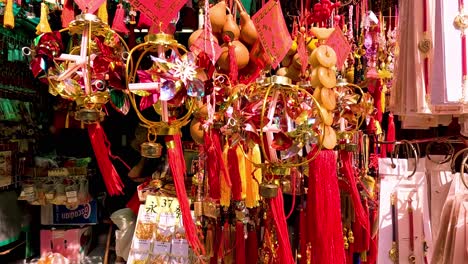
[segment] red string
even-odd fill
[[[341,169],[341,172],[348,182],[350,188],[350,193],[352,200],[355,214],[357,222],[366,230],[369,232],[369,221],[368,216],[365,212],[364,207],[363,209],[362,203],[358,189],[357,190],[356,176],[352,167],[352,153],[347,151],[340,151],[340,155],[343,165]]]
[[[181,212],[183,224],[185,231],[187,240],[192,249],[197,256],[203,255],[205,251],[203,244],[199,240],[196,227],[191,215],[189,201],[186,191],[184,179],[185,178],[186,168],[180,135],[174,135],[172,136],[166,136],[165,140],[167,145],[168,159],[169,164],[172,174]]]
[[[281,263],[288,264],[295,264],[292,252],[288,232],[284,210],[283,195],[281,189],[282,188],[278,188],[277,196],[269,200],[270,206],[272,213],[277,233],[278,240],[279,244],[278,251],[278,255]]]
[[[299,219],[300,223],[299,231],[300,236],[299,237],[299,244],[301,257],[300,262],[299,264],[306,264],[307,262],[307,249],[306,234],[307,230],[306,215],[304,210],[301,210],[299,215]]]
[[[242,185],[240,173],[239,168],[239,164],[236,151],[237,147],[236,145],[235,147],[229,148],[227,156],[228,156],[228,160],[229,162],[228,167],[229,175],[231,179],[232,185],[231,189],[232,193],[232,196],[233,200],[238,201],[242,200]]]
[[[212,161],[214,162],[218,162],[225,181],[227,186],[229,187],[233,186],[230,179],[228,170],[223,158],[223,151],[221,145],[221,139],[220,132],[217,130],[211,130],[212,143],[213,143],[216,153],[216,160]]]
[[[394,117],[392,113],[390,113],[388,117],[388,122],[387,137],[387,141],[392,142],[396,140],[396,132],[394,120]],[[387,149],[389,152],[393,152],[394,148],[394,145],[392,144],[388,144]]]
[[[216,147],[212,140],[210,133],[208,131],[204,133],[204,140],[205,144],[204,145],[206,156],[206,161],[207,159],[206,165],[207,175],[209,186],[209,196],[213,199],[218,200],[221,198],[220,183],[219,172],[220,174],[220,163],[218,159],[217,154]],[[222,157],[221,160],[222,162]]]
[[[228,53],[229,59],[229,67],[230,69],[229,76],[231,83],[236,84],[238,81],[238,68],[235,50],[236,46],[232,44],[231,40],[232,41],[233,41],[228,35],[224,35],[223,39],[225,43],[229,43]]]
[[[309,163],[309,183],[307,197],[306,217],[307,221],[307,242],[311,244],[312,249],[311,256],[311,263],[345,263],[346,259],[344,247],[341,217],[341,208],[337,173],[336,158],[333,150],[321,150],[318,154],[316,158]],[[314,150],[309,153],[309,158],[316,154]]]
[[[246,253],[245,251],[246,249],[244,231],[244,225],[241,221],[237,221],[236,226],[236,248],[235,246],[236,252],[236,264],[245,264],[246,262]],[[252,263],[250,259],[249,258],[249,262]]]
[[[292,197],[292,203],[290,211],[286,217],[286,219],[289,219],[293,212],[295,208],[296,196],[296,185],[297,169],[293,168],[291,170],[291,179]]]
[[[104,130],[99,123],[88,125],[88,132],[91,144],[93,148],[99,168],[103,177],[104,182],[109,195],[113,196],[123,194],[123,188],[124,186],[119,175],[116,170],[109,158],[110,150],[110,146],[106,136]]]

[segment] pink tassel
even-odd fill
[[[104,131],[98,122],[97,124],[92,124],[88,126],[88,132],[93,149],[94,150],[98,165],[102,175],[106,188],[108,192],[111,196],[123,194],[123,188],[124,186],[119,175],[111,162],[109,158],[110,152],[110,146]]]
[[[246,256],[245,251],[246,249],[244,233],[244,225],[241,221],[237,221],[236,226],[236,247],[235,245],[236,254],[235,258],[236,260],[235,264],[245,264],[246,262]],[[252,260],[249,259],[249,262],[253,264]]]
[[[306,214],[308,229],[306,234],[307,240],[311,245],[312,249],[311,253],[311,263],[332,264],[341,263],[345,263],[346,259],[343,240],[340,199],[337,174],[336,159],[333,150],[321,150],[315,159],[309,163],[309,184],[308,188]],[[316,153],[313,151],[309,153],[309,159]]]
[[[129,32],[128,28],[126,26],[124,21],[125,17],[125,11],[122,5],[123,4],[118,4],[116,9],[115,14],[112,25],[112,29],[119,33],[128,34]]]
[[[209,132],[204,132],[204,142],[205,142],[204,146],[206,155],[206,160],[209,162],[206,162],[208,182],[209,184],[209,194],[212,199],[218,200],[221,198],[220,175],[219,177],[220,171],[220,164],[217,156],[217,152],[214,144],[212,140]],[[221,157],[221,161],[223,161],[222,159]]]
[[[171,170],[181,211],[182,218],[187,240],[192,249],[197,256],[203,255],[205,252],[204,246],[200,241],[197,234],[197,230],[194,222],[191,216],[190,207],[184,181],[186,170],[180,135],[174,135],[165,137],[167,148],[169,165]]]
[[[285,214],[284,210],[283,195],[281,189],[282,188],[278,188],[278,192],[277,196],[269,200],[271,210],[273,215],[273,219],[275,223],[277,234],[279,244],[278,251],[279,258],[281,263],[288,264],[295,264],[294,259],[292,253],[287,227]]]
[[[232,199],[236,201],[241,201],[242,199],[242,185],[241,178],[239,170],[239,164],[236,151],[237,146],[228,149],[228,158],[229,162],[228,167],[228,172],[231,179],[232,185],[231,192],[232,190]]]
[[[62,10],[62,26],[63,28],[67,28],[69,26],[70,22],[74,20],[75,18],[74,8],[73,4],[73,0],[65,0]]]

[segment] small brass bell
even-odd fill
[[[259,187],[259,192],[262,197],[267,198],[275,198],[277,195],[278,189],[278,185],[271,183],[261,183]]]
[[[140,150],[141,156],[148,158],[159,158],[161,157],[162,149],[163,148],[161,144],[154,142],[146,142],[141,144],[141,148]]]
[[[75,119],[84,123],[89,124],[98,122],[103,120],[104,116],[104,113],[96,109],[94,109],[82,108],[75,113]]]

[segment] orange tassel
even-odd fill
[[[6,28],[13,29],[15,26],[14,16],[13,9],[13,0],[7,0],[6,3],[4,15],[4,27]]]
[[[108,24],[108,18],[107,5],[107,1],[104,1],[102,5],[99,7],[97,15],[101,20],[103,22],[107,24]]]
[[[39,23],[36,28],[36,34],[39,35],[40,35],[44,33],[52,32],[52,31],[49,24],[48,19],[49,8],[48,8],[47,4],[43,3],[41,3],[41,10],[40,19]]]

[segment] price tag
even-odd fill
[[[184,0],[129,0],[132,7],[141,12],[151,20],[155,23],[161,23],[161,30],[164,31],[166,30],[170,23],[176,16],[179,11],[184,5],[188,1]]]
[[[83,13],[87,13],[92,14],[96,12],[99,8],[106,0],[96,0],[92,1],[88,0],[74,0],[74,1],[83,12]]]
[[[288,52],[292,44],[292,40],[286,25],[280,4],[280,1],[274,0],[270,0],[267,4],[262,7],[252,18],[253,21],[258,33],[260,41],[266,52],[270,56],[272,63],[272,67],[276,68]]]
[[[178,257],[188,257],[189,248],[187,240],[183,239],[173,239],[172,241],[171,250],[171,254]]]
[[[76,203],[78,201],[77,196],[77,191],[68,191],[66,192],[67,202],[72,203]]]
[[[180,207],[177,198],[171,197],[160,196],[148,195],[145,204],[145,208],[146,212],[157,213],[172,213],[176,215],[176,217],[180,217]]]
[[[171,251],[171,242],[163,242],[157,241],[154,243],[153,254],[160,255],[165,255],[170,253]]]
[[[335,52],[337,56],[337,63],[336,65],[338,70],[341,70],[343,66],[351,51],[351,47],[340,28],[337,27],[326,41],[326,45],[327,45],[334,49]]]
[[[150,249],[150,240],[145,240],[134,238],[133,241],[133,249],[136,251],[144,252],[148,252]]]

